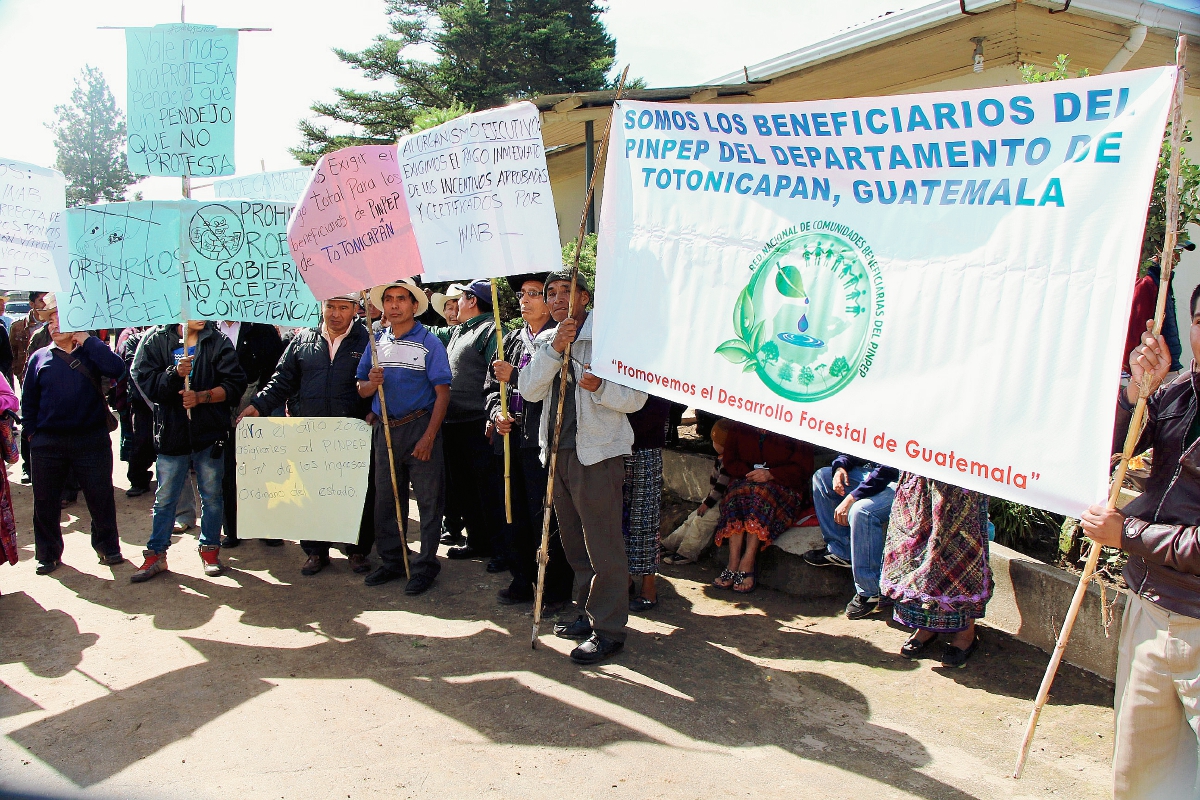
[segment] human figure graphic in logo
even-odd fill
[[[815,223],[805,227],[819,229],[799,232],[792,228],[771,239],[752,265],[754,273],[735,304],[732,322],[738,338],[725,341],[716,351],[746,371],[755,371],[766,385],[779,396],[798,401],[815,401],[836,394],[853,380],[865,358],[870,361],[878,347],[878,338],[882,331],[883,285],[873,253],[856,233],[835,223]]]
[[[244,230],[239,216],[227,206],[219,204],[210,204],[202,207],[194,214],[189,225],[189,239],[193,247],[199,254],[212,261],[223,261],[233,259],[242,246],[244,239]]]

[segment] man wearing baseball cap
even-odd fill
[[[375,287],[370,292],[372,304],[381,309],[386,326],[378,335],[378,367],[373,365],[370,351],[363,354],[357,372],[359,397],[372,398],[372,410],[380,420],[374,427],[373,451],[376,468],[376,548],[383,564],[364,579],[367,585],[379,585],[404,576],[404,550],[408,545],[402,536],[390,476],[389,457],[395,464],[401,509],[407,508],[407,492],[410,481],[417,496],[420,520],[420,553],[410,562],[411,576],[404,593],[417,596],[429,589],[440,569],[436,554],[444,503],[442,424],[450,403],[451,373],[446,351],[439,339],[414,318],[429,307],[425,294],[412,280],[406,279]],[[389,455],[378,394],[381,386],[386,400],[392,449]]]
[[[352,292],[329,298],[322,303],[322,322],[320,326],[298,332],[288,343],[271,377],[250,400],[237,420],[247,417],[268,416],[284,404],[291,416],[342,417],[365,419],[370,409],[370,402],[358,394],[356,375],[362,357],[369,354],[369,335],[365,326],[356,318],[361,293]],[[374,542],[375,467],[372,461],[357,543],[345,545],[349,566],[356,573],[366,573],[372,568],[367,558]],[[300,571],[305,576],[315,575],[329,565],[330,541],[300,541],[307,558]]]

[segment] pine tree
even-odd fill
[[[68,206],[124,200],[127,187],[139,180],[128,168],[125,157],[126,127],[124,114],[117,108],[114,96],[100,70],[85,65],[72,91],[70,103],[54,107],[56,120],[46,126],[54,132],[57,152],[56,166],[67,178],[66,202]]]
[[[390,34],[378,36],[372,45],[359,53],[335,49],[337,57],[374,80],[392,80],[392,89],[363,92],[336,88],[337,102],[313,104],[312,110],[330,122],[303,120],[298,124],[304,143],[291,151],[304,164],[313,164],[323,153],[351,145],[391,143],[412,129],[415,118],[432,110],[462,106],[475,110],[497,106],[513,100],[548,93],[596,90],[608,86],[606,76],[615,58],[615,42],[600,19],[601,8],[595,0],[387,0]],[[409,47],[429,44],[439,57],[432,64],[404,56]],[[329,123],[347,132],[333,131]]]

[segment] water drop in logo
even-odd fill
[[[811,401],[827,398],[847,386],[860,371],[865,374],[877,350],[882,331],[883,285],[873,254],[858,235],[838,224],[817,222],[818,230],[799,233],[792,228],[771,239],[752,265],[754,273],[734,304],[733,323],[737,338],[722,343],[715,351],[748,372],[753,370],[774,393],[792,400]]]

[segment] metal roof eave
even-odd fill
[[[936,27],[948,20],[963,16],[959,0],[938,0],[922,7],[890,14],[806,47],[713,79],[710,85],[729,85],[736,80],[769,81],[792,72],[877,46],[886,42]],[[1178,32],[1200,37],[1200,15],[1177,10],[1142,0],[1071,0],[1070,12],[1131,24],[1143,24],[1161,34],[1173,36]],[[969,11],[977,13],[989,11],[1000,7],[1013,5],[1013,0],[991,0],[981,3],[970,3]],[[1025,0],[1030,5],[1059,8],[1061,3],[1051,3],[1044,0]]]
[[[701,93],[711,93],[715,90],[717,97],[746,95],[754,90],[754,81],[748,83],[743,80],[735,84],[723,85],[706,84],[697,86],[636,89],[626,89],[623,93],[622,99],[633,100],[657,101],[685,100]],[[542,95],[529,99],[541,112],[553,111],[558,104],[564,101],[573,99],[578,101],[578,105],[574,105],[572,110],[611,106],[615,99],[615,89],[594,91]]]

